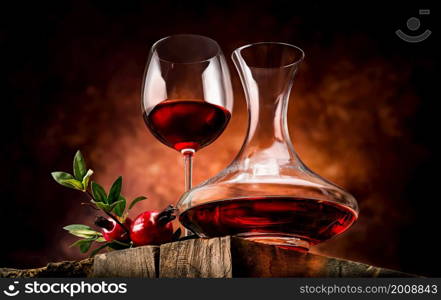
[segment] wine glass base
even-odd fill
[[[255,233],[243,233],[235,235],[237,236],[254,242],[256,242],[276,246],[283,249],[294,250],[302,252],[308,252],[312,244],[308,241],[303,238],[297,236],[282,234]]]

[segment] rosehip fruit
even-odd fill
[[[124,228],[111,218],[97,217],[95,221],[96,225],[102,228],[102,235],[105,240],[110,242],[115,240],[123,242],[127,242],[130,241],[130,237]],[[129,229],[131,225],[132,221],[130,218],[126,218],[124,224],[127,229]]]
[[[171,205],[161,212],[155,211],[146,211],[137,216],[132,223],[130,230],[130,237],[135,246],[150,245],[157,245],[172,241],[173,235],[173,227],[171,221],[176,218],[173,214],[176,209]]]

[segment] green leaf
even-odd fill
[[[108,204],[111,204],[118,200],[121,192],[122,180],[122,176],[118,177],[112,185],[110,189],[109,194],[107,201]]]
[[[100,237],[98,238],[94,241],[101,243],[102,242],[106,242],[106,239],[104,237]]]
[[[119,199],[120,200],[115,203],[119,203],[114,207],[114,211],[117,216],[122,217],[124,213],[126,205],[126,200],[124,196],[120,195]]]
[[[132,245],[125,243],[121,242],[116,240],[113,240],[108,246],[113,249],[116,250],[124,249],[132,247],[130,246]]]
[[[78,237],[87,238],[94,238],[96,239],[100,237],[101,235],[100,233],[93,230],[75,230],[73,231],[69,231],[69,233]]]
[[[79,240],[78,240],[71,244],[69,247],[75,247],[79,246],[83,243],[90,241],[90,239],[81,239]]]
[[[113,240],[112,242],[113,244],[117,244],[125,247],[130,247],[131,245],[127,243],[122,242],[117,240]]]
[[[80,252],[83,253],[87,252],[90,248],[93,241],[88,241],[83,243],[78,247],[80,248]]]
[[[90,178],[93,174],[94,173],[93,170],[89,169],[85,175],[84,176],[82,182],[83,187],[84,191],[87,190]]]
[[[96,235],[87,234],[83,234],[79,232],[77,232],[69,231],[69,233],[77,237],[88,239],[90,238],[94,238],[95,236]]]
[[[94,256],[95,255],[100,251],[105,248],[108,247],[112,249],[118,250],[123,249],[130,248],[131,245],[129,244],[124,243],[114,240],[116,241],[108,242],[98,247],[91,252],[90,257]]]
[[[73,224],[69,225],[62,228],[69,231],[76,230],[91,230],[91,228],[89,226],[81,224]]]
[[[85,225],[78,224],[75,224],[64,227],[63,229],[67,230],[71,234],[79,237],[88,238],[94,238],[96,239],[103,236],[101,233],[96,231]]]
[[[66,179],[64,180],[60,180],[60,184],[61,184],[68,187],[79,190],[83,191],[84,190],[82,182],[79,181],[75,179]]]
[[[119,200],[109,205],[110,209],[110,212],[114,211],[115,208],[120,205],[124,205],[123,204],[125,201],[125,199],[120,199],[122,200]],[[121,215],[122,217],[122,214]]]
[[[96,248],[91,252],[90,257],[91,257],[95,256],[98,252],[107,247],[112,243],[107,243],[105,244],[104,244]]]
[[[78,246],[80,248],[80,252],[83,253],[87,252],[90,248],[92,243],[94,240],[95,239],[80,239],[82,240],[78,240],[71,245],[70,247],[74,247]]]
[[[105,190],[97,183],[93,181],[92,181],[91,185],[92,191],[93,196],[96,202],[102,202],[107,203],[107,196]]]
[[[95,206],[102,210],[106,212],[110,212],[111,210],[110,205],[107,204],[103,202],[97,202],[93,200],[90,201],[94,204],[95,204]]]
[[[74,156],[73,165],[73,169],[74,177],[78,180],[82,181],[86,173],[86,166],[84,158],[79,149]]]
[[[64,172],[56,171],[51,173],[52,177],[58,182],[59,180],[74,179],[74,178],[71,174]]]
[[[144,196],[140,196],[136,198],[130,203],[129,208],[129,210],[133,208],[136,203],[137,205],[137,203],[146,199],[148,198]]]
[[[52,172],[51,174],[55,181],[61,185],[62,185],[69,188],[78,189],[76,186],[69,182],[71,180],[75,180],[75,178],[70,174],[65,172],[55,171],[57,172]]]

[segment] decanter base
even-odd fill
[[[237,234],[236,236],[255,242],[276,246],[284,249],[293,250],[304,252],[308,252],[312,244],[307,240],[297,236],[282,234],[278,234],[258,233],[255,232],[251,233],[245,233]]]

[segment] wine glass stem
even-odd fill
[[[185,192],[189,191],[192,187],[192,183],[193,163],[193,156],[195,151],[192,149],[184,149],[181,151],[184,157],[185,178]]]
[[[184,158],[185,178],[185,192],[187,192],[191,189],[192,185],[193,162],[193,156],[195,152],[193,149],[185,149],[181,150],[182,155],[183,154]],[[190,230],[185,228],[184,232],[184,236],[189,236],[193,234]]]

